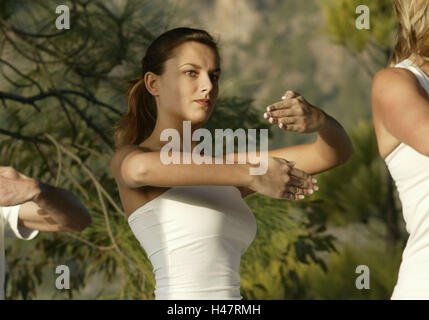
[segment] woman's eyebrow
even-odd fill
[[[187,65],[191,65],[193,67],[197,69],[202,69],[202,67],[196,64],[192,63],[186,63],[180,66],[181,67]],[[213,70],[209,70],[212,72],[219,72],[222,70],[219,68],[217,68]]]

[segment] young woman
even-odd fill
[[[254,216],[242,198],[255,191],[271,197],[294,200],[300,199],[316,190],[311,175],[329,169],[345,162],[352,152],[351,144],[345,132],[337,122],[319,109],[310,105],[300,96],[292,92],[287,92],[287,98],[269,107],[265,117],[286,130],[305,132],[318,132],[317,142],[268,151],[267,172],[263,175],[250,175],[248,169],[259,166],[249,162],[238,163],[238,154],[234,154],[234,164],[208,164],[165,164],[160,160],[162,148],[167,142],[160,138],[164,129],[175,129],[183,136],[183,121],[190,121],[192,133],[208,120],[214,108],[218,93],[218,81],[220,74],[220,59],[217,47],[211,36],[206,31],[187,28],[177,28],[164,33],[150,45],[142,62],[142,76],[133,82],[128,95],[128,110],[114,134],[119,148],[110,162],[130,227],[145,250],[154,268],[156,282],[155,299],[241,299],[239,269],[241,256],[252,242],[256,232],[256,224]],[[191,151],[199,142],[191,141]],[[180,155],[187,153],[180,144]]]
[[[372,89],[372,99],[373,119],[378,143],[379,153],[385,161],[398,190],[407,230],[410,235],[402,259],[398,280],[391,299],[429,299],[429,138],[429,2],[425,0],[395,0],[394,5],[399,21],[399,27],[397,35],[397,41],[391,61],[391,67],[378,72],[374,78]]]

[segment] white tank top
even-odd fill
[[[188,300],[207,300],[226,299],[241,300],[240,289],[240,277],[239,270],[241,257],[255,237],[257,228],[255,217],[250,209],[242,198],[239,189],[233,186],[177,186],[169,189],[159,196],[138,209],[129,216],[128,222],[134,234],[146,252],[153,266],[156,281],[155,300],[179,299]]]
[[[429,299],[429,157],[420,153],[405,143],[402,143],[384,159],[397,188],[402,206],[403,216],[406,223],[406,230],[410,234],[404,251],[402,257],[398,279],[393,293],[391,299]],[[421,86],[429,93],[429,78],[416,66],[408,58],[395,66],[409,70],[415,74],[419,81]]]

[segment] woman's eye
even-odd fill
[[[189,75],[193,77],[197,74],[196,73],[195,71],[187,71],[185,72],[188,76]]]

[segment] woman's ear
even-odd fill
[[[144,76],[144,81],[146,88],[151,95],[155,96],[159,95],[159,87],[158,89],[159,83],[159,77],[155,74],[151,72],[146,72]]]

